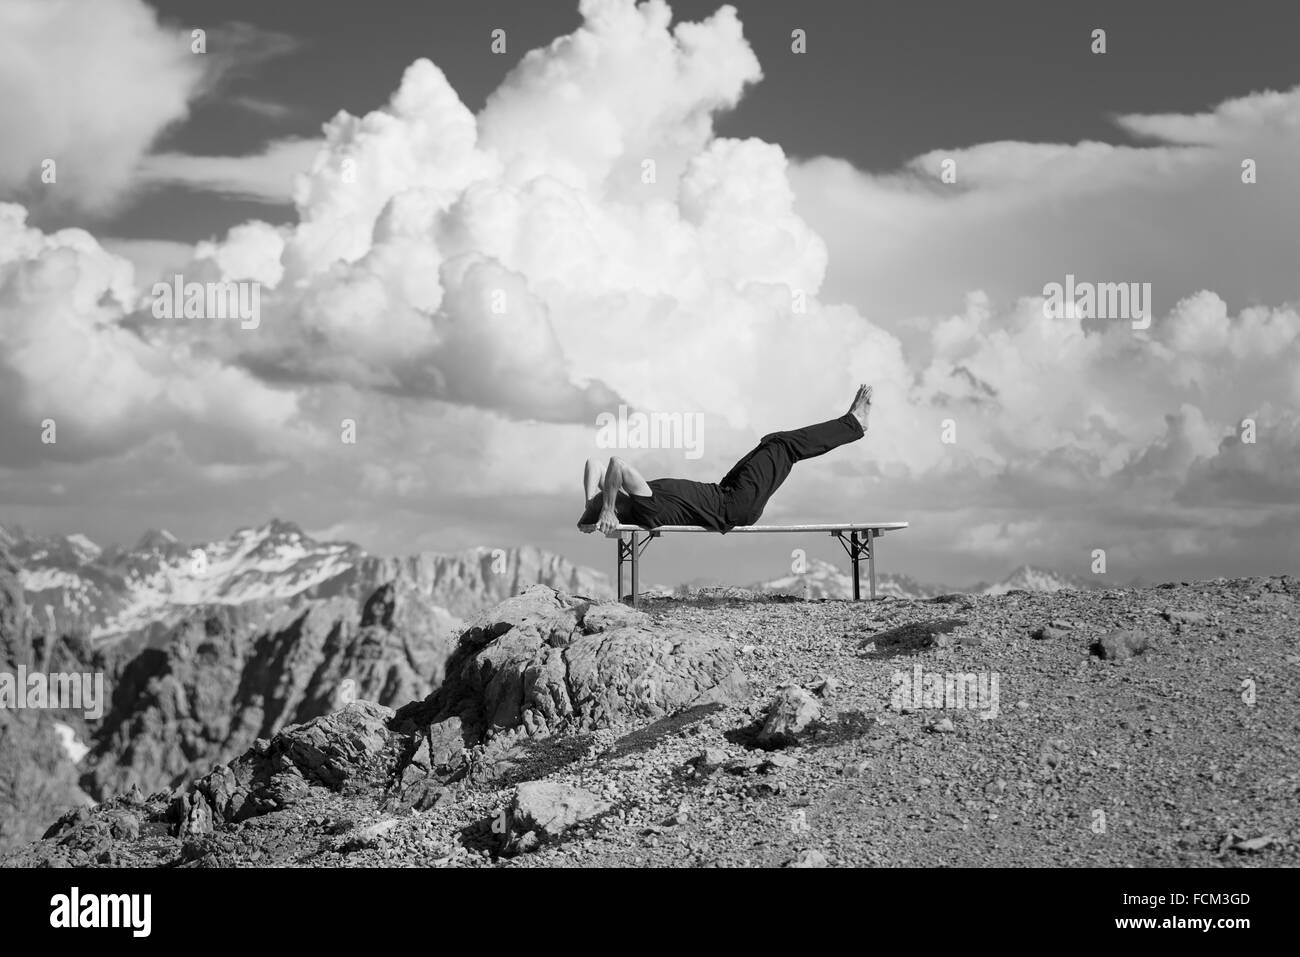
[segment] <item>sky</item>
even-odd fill
[[[882,542],[880,567],[930,581],[993,580],[1023,562],[1056,569],[1123,582],[1300,571],[1300,334],[1299,223],[1300,73],[1276,3],[748,3],[519,2],[323,3],[0,0],[0,522],[129,545],[149,526],[202,542],[275,516],[385,554],[533,543],[605,569],[613,544],[576,532],[583,459],[617,452],[647,473],[715,481],[765,433],[839,416],[861,380],[876,385],[867,439],[799,467],[768,508],[764,522],[910,521]],[[752,580],[789,574],[793,550],[842,561],[836,542],[758,536],[658,541],[646,555],[645,580]],[[237,284],[258,294],[258,321],[159,312],[157,280]],[[698,446],[608,449],[597,423],[620,408],[699,422]],[[1149,290],[1149,315],[1054,314],[1043,302],[1066,278]]]

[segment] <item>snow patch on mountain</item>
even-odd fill
[[[86,561],[90,561],[99,557],[102,553],[101,547],[80,532],[66,537],[65,541]]]
[[[18,577],[25,592],[34,593],[63,588],[71,589],[80,586],[81,580],[75,573],[56,567],[39,567],[35,569],[22,568]]]
[[[75,730],[70,726],[64,723],[55,721],[53,726],[61,747],[68,758],[75,764],[79,763],[90,750],[89,746],[81,742]]]
[[[1078,578],[1048,569],[1023,564],[1000,582],[979,589],[979,593],[989,595],[1001,595],[1013,590],[1052,593],[1065,590],[1082,590],[1093,587],[1091,583]]]
[[[262,526],[241,528],[225,539],[189,547],[165,530],[149,530],[130,552],[116,547],[104,550],[84,536],[40,538],[13,527],[0,529],[20,568],[20,582],[27,597],[28,619],[45,632],[84,634],[97,643],[115,642],[128,637],[161,637],[193,608],[281,600],[302,601],[341,593],[363,601],[380,585],[401,579],[447,611],[449,622],[541,582],[600,599],[609,595],[608,580],[598,572],[573,565],[562,557],[531,548],[494,549],[483,547],[454,555],[425,554],[403,558],[378,558],[349,542],[318,542],[292,523],[274,520]]]

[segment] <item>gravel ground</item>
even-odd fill
[[[459,784],[429,811],[401,810],[372,792],[314,794],[299,805],[188,844],[181,856],[199,865],[398,866],[945,866],[1292,866],[1300,859],[1300,744],[1299,580],[1290,577],[1165,585],[1157,588],[869,602],[784,600],[727,588],[647,601],[644,610],[661,622],[727,638],[755,692],[749,707],[700,706],[649,725],[523,741],[495,766],[491,783]],[[611,809],[531,853],[500,857],[493,827],[521,781],[543,779],[579,786],[608,802]],[[822,714],[783,749],[756,745],[767,704],[788,686],[801,686],[817,698]],[[969,673],[998,695],[958,707],[952,701],[894,700],[902,678]],[[160,832],[120,846],[110,863],[147,866],[175,860],[177,841]],[[1118,628],[1143,652],[1113,661],[1099,656],[1095,643]],[[40,844],[9,863],[58,863]]]

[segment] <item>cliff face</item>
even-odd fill
[[[574,565],[562,556],[529,546],[509,549],[480,548],[457,554],[428,553],[400,558],[365,557],[354,568],[320,590],[323,594],[336,587],[349,588],[359,582],[363,591],[366,583],[402,581],[437,605],[460,617],[467,617],[538,584],[600,600],[615,597],[606,576],[586,567]]]
[[[39,710],[19,710],[0,706],[0,853],[39,838],[50,822],[50,815],[92,803],[78,785],[78,772],[63,743],[65,737],[85,728],[78,716]],[[66,647],[46,648],[43,641],[32,644],[30,632],[25,627],[26,609],[18,568],[4,544],[0,542],[0,672],[13,677],[21,666],[35,669],[52,660],[63,664],[69,660]]]
[[[363,606],[346,596],[318,599],[301,606],[259,602],[235,607],[214,607],[198,611],[175,628],[161,648],[146,649],[130,661],[117,677],[112,707],[96,737],[84,781],[92,794],[105,798],[137,785],[144,794],[177,786],[216,763],[228,760],[284,727],[325,714],[350,697],[396,706],[428,694],[438,682],[460,622],[402,581],[377,588]]]

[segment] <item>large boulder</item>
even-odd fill
[[[567,673],[565,684],[577,724],[585,728],[603,727],[626,715],[650,721],[688,706],[714,702],[727,704],[742,701],[748,696],[747,684],[735,661],[730,643],[679,630],[629,626],[580,637],[565,650]]]
[[[800,687],[791,686],[783,689],[769,706],[762,728],[758,736],[759,743],[771,746],[783,746],[794,742],[798,735],[821,716],[821,706],[813,696]]]
[[[536,781],[522,784],[517,787],[510,809],[508,831],[512,840],[527,848],[532,842],[526,838],[530,834],[541,840],[554,840],[574,825],[598,816],[608,810],[610,805],[586,790],[559,782]]]
[[[540,584],[480,615],[464,632],[448,665],[444,685],[425,701],[399,711],[399,718],[427,726],[458,717],[469,741],[477,741],[520,726],[532,735],[567,727],[604,728],[621,719],[652,720],[685,707],[708,702],[730,703],[746,699],[749,690],[727,641],[656,625],[644,614],[623,611],[611,603],[599,604]]]

